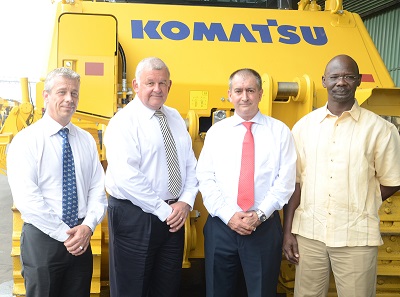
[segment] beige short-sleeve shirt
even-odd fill
[[[308,238],[320,241],[331,247],[354,246],[376,246],[382,244],[379,226],[380,222],[378,211],[382,203],[380,184],[386,186],[400,186],[400,139],[399,134],[395,126],[372,112],[360,107],[356,101],[351,110],[338,117],[329,112],[326,106],[318,109],[305,116],[292,129],[298,155],[297,166],[297,181],[301,186],[301,199],[300,204],[295,213],[292,226],[292,232]]]

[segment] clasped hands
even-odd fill
[[[256,229],[261,223],[255,211],[248,211],[246,212],[236,212],[228,222],[228,226],[234,231],[241,235],[249,235],[256,231]]]
[[[86,250],[89,245],[92,234],[92,230],[86,225],[78,225],[74,227],[67,231],[68,236],[69,235],[68,239],[64,242],[65,247],[67,248],[68,252],[75,256],[78,256],[83,254]]]

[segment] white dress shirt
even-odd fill
[[[154,214],[163,222],[172,213],[172,209],[164,200],[175,199],[168,191],[168,183],[167,164],[162,133],[161,132],[158,118],[154,115],[155,111],[144,106],[137,95],[128,105],[118,112],[110,121],[105,134],[104,141],[108,163],[106,174],[106,189],[109,194],[118,199],[127,199],[140,208],[145,212]],[[192,148],[192,142],[183,119],[177,111],[164,105],[161,110],[165,115],[176,144],[182,180],[182,188],[178,200],[184,202],[192,207],[198,190],[198,184],[195,173],[196,161]]]
[[[218,216],[226,225],[234,214],[242,210],[237,204],[238,185],[240,172],[243,139],[247,129],[241,122],[245,121],[236,114],[213,125],[207,132],[204,145],[199,158],[197,168],[197,176],[205,207],[211,216]],[[288,201],[294,191],[296,172],[296,153],[294,143],[289,128],[278,120],[265,116],[258,112],[251,121],[255,147],[255,171],[254,186],[255,190],[254,205],[250,210],[260,209],[268,217],[276,210],[281,209]]]
[[[30,223],[49,236],[63,243],[69,236],[65,232],[71,228],[62,221],[62,178],[63,174],[62,157],[62,138],[57,132],[63,127],[46,114],[43,118],[19,132],[12,141],[7,152],[7,175],[16,208],[20,211],[22,218],[26,223]],[[78,199],[78,218],[84,218],[83,224],[89,226],[93,232],[96,226],[102,221],[107,207],[104,185],[104,171],[99,161],[97,147],[94,139],[88,132],[70,123],[66,126],[69,130],[68,137],[74,158]]]

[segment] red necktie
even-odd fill
[[[241,169],[240,172],[237,203],[241,207],[243,211],[246,211],[252,207],[254,203],[254,145],[254,139],[251,131],[251,127],[254,122],[243,122],[242,124],[248,129],[244,137],[242,151]]]

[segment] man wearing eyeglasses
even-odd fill
[[[374,113],[359,106],[355,96],[356,88],[361,84],[361,76],[356,62],[348,55],[339,55],[330,60],[321,81],[328,93],[328,103],[324,106],[303,117],[292,129],[298,154],[297,165],[296,190],[284,210],[284,241],[283,248],[286,258],[292,263],[296,264],[295,287],[294,296],[327,296],[329,287],[329,276],[331,268],[335,279],[338,296],[367,297],[376,295],[376,275],[378,246],[383,243],[380,235],[378,210],[383,201],[400,189],[400,136],[395,126]]]

